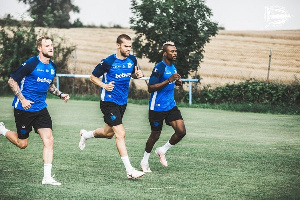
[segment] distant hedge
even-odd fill
[[[231,104],[246,104],[244,103],[253,104],[260,104],[282,106],[295,106],[300,105],[300,84],[298,83],[292,85],[288,85],[276,83],[267,83],[259,80],[251,79],[244,82],[233,84],[226,84],[225,86],[214,88],[214,89],[209,86],[204,87],[203,89],[194,91],[193,94],[193,103],[197,103],[206,104],[204,103],[213,104],[222,104],[226,103]],[[187,97],[185,97],[185,101],[188,101]]]

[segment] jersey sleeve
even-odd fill
[[[110,68],[110,66],[111,65],[107,64],[103,59],[95,68],[92,73],[94,76],[99,78],[101,76],[106,72],[108,72]]]
[[[135,56],[133,55],[129,55],[129,58],[134,62],[134,66],[132,72],[132,74],[135,73],[135,68],[137,65],[137,60]],[[138,67],[137,66],[137,68],[138,68]]]
[[[39,61],[37,57],[32,57],[19,66],[16,70],[16,71],[9,75],[15,80],[15,81],[19,83],[24,77],[32,73],[32,72],[35,68],[38,65]]]
[[[149,80],[149,85],[153,85],[159,83],[160,79],[163,75],[165,70],[165,65],[161,64],[156,65],[153,69],[153,70]]]
[[[54,77],[56,77],[56,68],[57,70],[56,64],[52,61],[50,61],[52,66],[54,67],[55,72]],[[51,83],[52,85],[53,83],[54,78]]]

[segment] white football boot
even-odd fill
[[[168,166],[167,161],[165,155],[161,150],[161,147],[157,147],[159,148],[156,148],[155,153],[160,157],[160,161],[163,166],[166,167]]]
[[[82,129],[80,131],[80,138],[79,147],[82,151],[85,147],[87,139],[82,135],[87,132],[86,130]]]

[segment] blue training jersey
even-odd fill
[[[19,66],[15,72],[10,75],[18,84],[25,99],[32,101],[31,108],[25,111],[34,112],[39,111],[47,107],[46,100],[47,93],[50,85],[51,85],[56,74],[56,66],[51,60],[49,64],[45,64],[40,61],[38,56],[34,56],[29,59]],[[24,110],[21,103],[19,99],[15,96],[12,104],[15,108],[20,110]]]
[[[106,84],[110,83],[110,82],[114,81],[114,89],[111,91],[107,91],[101,87],[100,90],[101,101],[106,101],[113,102],[119,105],[123,105],[127,104],[128,95],[129,91],[129,83],[132,75],[135,71],[135,67],[137,64],[136,56],[130,55],[125,59],[123,60],[117,58],[115,53],[104,59],[97,65],[92,73],[96,77],[103,76],[102,81]]]
[[[172,108],[176,106],[176,102],[174,98],[174,95],[175,81],[173,82],[168,84],[160,90],[158,91],[152,92],[151,95],[149,103],[149,109],[155,111],[161,112],[164,111],[168,111],[172,109]],[[177,73],[177,70],[174,64],[170,66],[166,64],[166,63],[162,61],[155,66],[150,77],[149,84],[150,85],[152,85],[163,82],[173,75],[171,74]]]

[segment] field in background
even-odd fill
[[[150,158],[150,165],[153,172],[135,181],[127,180],[124,167],[115,146],[115,139],[89,139],[84,151],[79,150],[78,146],[79,138],[79,130],[83,128],[90,130],[103,126],[103,120],[99,107],[99,102],[69,100],[67,104],[58,99],[48,99],[48,109],[53,120],[55,142],[54,151],[53,172],[57,180],[62,182],[62,186],[58,187],[41,184],[43,173],[42,151],[43,145],[39,136],[34,133],[30,134],[29,145],[26,149],[22,150],[14,146],[4,137],[0,135],[0,199],[167,199],[259,199],[298,199],[300,195],[299,191],[300,181],[299,177],[300,155],[299,116],[245,113],[189,108],[180,108],[185,121],[187,136],[177,145],[168,151],[167,156],[169,167],[165,168],[161,165],[157,156],[153,152]],[[126,134],[126,142],[131,162],[133,166],[138,168],[150,130],[147,118],[147,105],[128,104],[124,119]],[[0,101],[0,121],[4,121],[9,129],[15,130],[13,114],[13,109],[11,105],[12,98],[2,97]],[[164,126],[163,132],[155,147],[162,145],[168,140],[173,131],[170,127]]]
[[[201,81],[202,85],[206,85],[219,86],[228,83],[238,82],[254,78],[261,80],[267,80],[270,49],[272,49],[272,55],[270,77],[270,81],[274,81],[284,83],[291,83],[300,78],[300,30],[290,31],[220,31],[218,35],[212,38],[210,42],[205,47],[204,59],[199,68],[199,73],[202,79]],[[51,32],[56,33],[68,39],[70,43],[77,46],[76,55],[76,59],[71,59],[70,64],[70,71],[79,74],[90,74],[99,61],[111,54],[116,52],[116,39],[119,34],[125,33],[134,38],[135,34],[131,29],[110,29],[88,28],[74,28],[72,29],[50,29]],[[138,59],[146,77],[150,75],[154,64],[148,62],[148,58]]]

